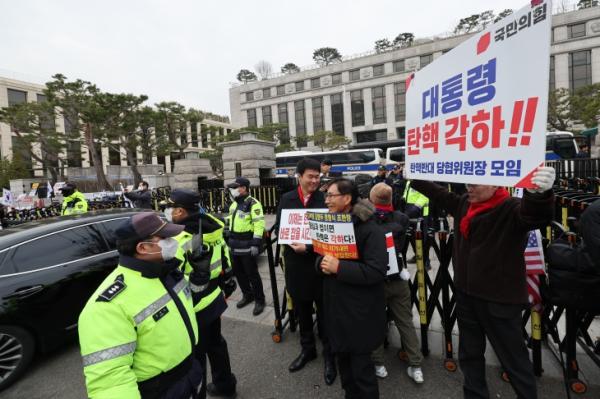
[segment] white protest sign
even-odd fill
[[[306,212],[309,211],[323,213],[329,212],[327,209],[284,209],[281,211],[280,224],[278,234],[278,244],[285,244],[298,243],[309,244],[313,244],[310,235],[308,219],[306,217]]]
[[[306,213],[309,221],[310,234],[315,252],[323,256],[330,255],[340,259],[358,259],[358,252],[351,214],[325,213],[310,211]]]
[[[406,168],[408,178],[438,181],[522,187],[533,187],[531,176],[537,167],[544,162],[548,95],[551,21],[552,7],[551,0],[532,0],[527,6],[483,30],[407,79]]]
[[[386,244],[388,255],[389,260],[388,261],[388,267],[387,276],[393,275],[399,273],[399,269],[397,255],[393,238],[393,233],[390,232],[385,234],[386,240]]]

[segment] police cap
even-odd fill
[[[250,187],[250,183],[248,179],[244,177],[237,177],[234,182],[231,183],[227,185],[227,188],[236,188],[242,186],[248,188]]]
[[[176,189],[171,192],[169,199],[167,201],[166,206],[171,207],[177,207],[194,210],[198,208],[198,204],[201,199],[200,194],[192,190],[186,189]]]

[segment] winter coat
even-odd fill
[[[332,351],[338,353],[355,353],[366,354],[371,352],[381,345],[384,341],[386,317],[385,308],[384,281],[387,270],[388,258],[385,242],[385,235],[373,218],[374,206],[366,200],[361,200],[352,209],[354,228],[359,258],[355,260],[340,260],[337,274],[324,276],[323,285],[324,320]],[[316,265],[319,271],[322,257],[318,257]]]
[[[315,270],[314,266],[317,255],[314,253],[312,245],[307,245],[307,252],[303,254],[298,254],[289,245],[283,245],[282,253],[285,270],[285,276],[286,288],[292,299],[303,301],[311,301],[320,298],[322,294],[322,276]],[[286,193],[282,196],[278,206],[276,225],[279,226],[282,209],[301,209],[305,208],[303,203],[299,196],[298,189]],[[321,209],[326,208],[324,194],[317,190],[310,198],[306,206],[306,208],[313,209]]]
[[[523,198],[509,198],[494,208],[473,218],[470,222],[469,237],[465,238],[459,228],[462,218],[466,215],[470,204],[467,194],[459,195],[431,182],[415,180],[411,182],[413,188],[425,195],[454,217],[453,265],[455,287],[464,293],[484,300],[506,304],[528,304],[524,255],[529,231],[545,227],[552,220],[554,211],[554,196],[552,191],[540,194],[535,194],[525,191]]]
[[[152,194],[150,190],[138,190],[136,191],[128,192],[124,193],[125,197],[134,202],[134,206],[137,208],[146,209],[152,209]]]

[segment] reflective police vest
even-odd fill
[[[77,191],[72,194],[64,198],[62,205],[61,215],[65,215],[82,214],[88,212],[88,203],[84,195],[80,192]]]
[[[206,233],[202,235],[203,245],[208,247],[211,256],[210,263],[210,279],[209,286],[202,292],[200,301],[195,305],[194,309],[197,313],[209,306],[222,292],[219,283],[219,278],[223,271],[223,263],[225,263],[225,269],[229,269],[231,264],[229,249],[226,244],[223,237],[224,227],[224,223],[216,217],[206,213],[206,215],[222,227],[210,233]],[[191,266],[186,262],[184,254],[193,250],[192,243],[193,234],[183,231],[174,238],[178,241],[179,245],[176,256],[182,263],[184,273],[188,275],[193,271]]]
[[[198,339],[197,325],[188,281],[177,269],[164,279],[143,277],[141,273],[120,264],[103,282],[89,300],[79,317],[78,330],[87,391],[90,398],[140,398],[140,390],[145,382],[169,373],[177,372],[193,360],[193,349]]]
[[[416,190],[412,189],[410,181],[407,181],[405,188],[403,197],[406,204],[411,204],[419,206],[422,210],[423,217],[428,216],[429,214],[429,201],[428,197],[427,197]]]
[[[259,201],[248,195],[241,203],[234,200],[230,207],[229,216],[227,217],[230,234],[229,244],[234,254],[241,253],[240,249],[250,248],[252,246],[259,246],[262,241],[263,234],[265,229],[265,223],[263,209]]]

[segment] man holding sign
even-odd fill
[[[311,232],[314,244],[320,243],[322,257],[317,260],[317,267],[325,276],[323,283],[323,296],[325,315],[325,324],[332,350],[337,356],[342,388],[346,394],[346,398],[360,398],[364,399],[379,398],[379,392],[371,352],[383,343],[386,323],[384,289],[383,285],[387,270],[388,260],[385,235],[373,219],[374,213],[374,206],[367,200],[359,200],[358,190],[350,180],[340,178],[332,181],[327,190],[326,199],[331,228],[320,228],[324,223],[311,223]],[[338,258],[330,253],[343,253],[338,245],[341,235],[344,243],[348,242],[348,247],[356,247],[357,253],[352,249],[346,251],[352,258]],[[353,228],[352,234],[335,234],[335,224],[344,224],[349,217]],[[331,252],[327,248],[332,247]]]
[[[305,231],[305,215],[307,209],[325,209],[325,198],[323,193],[318,190],[320,179],[320,165],[318,161],[306,157],[298,162],[296,169],[299,184],[297,189],[284,194],[280,201],[277,216],[278,235],[279,243],[283,245],[283,261],[285,270],[286,288],[292,299],[294,309],[298,318],[300,331],[301,354],[289,365],[289,372],[295,372],[301,370],[306,364],[317,357],[315,337],[313,331],[313,304],[316,305],[317,324],[320,338],[323,344],[324,368],[324,377],[327,385],[333,384],[337,375],[334,358],[331,353],[327,336],[323,324],[322,289],[322,278],[313,267],[316,258],[309,235]]]

